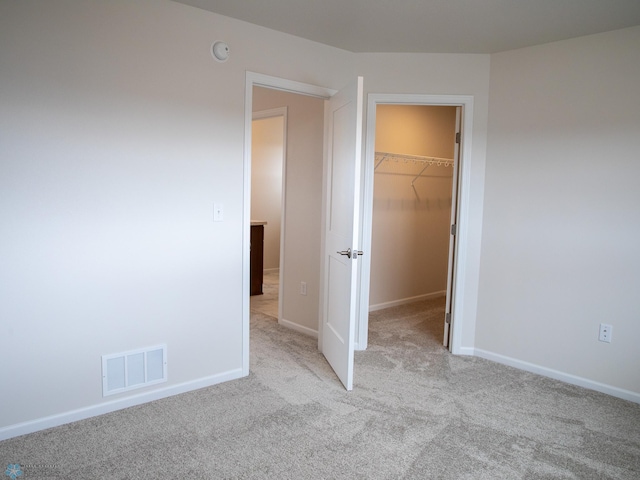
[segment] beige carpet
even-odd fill
[[[346,393],[317,349],[316,340],[279,326],[273,317],[257,312],[252,313],[251,352],[251,373],[249,377],[0,443],[0,462],[25,465],[23,478],[128,479],[201,478],[206,479],[543,479],[640,479],[640,405],[475,358],[453,356],[441,347],[442,300],[378,311],[371,315],[369,349],[356,355],[354,391]]]

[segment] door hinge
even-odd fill
[[[451,324],[451,313],[446,313],[445,316],[445,321],[447,324]]]
[[[460,144],[461,137],[461,133],[459,132],[457,132],[456,135],[455,143],[458,144]]]
[[[452,226],[451,224],[451,235],[455,236],[456,234],[457,236],[457,224],[453,224]]]

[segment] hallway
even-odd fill
[[[261,313],[273,317],[277,320],[278,316],[279,286],[279,271],[265,271],[263,275],[263,295],[254,295],[250,297],[250,309],[252,314],[257,313]]]

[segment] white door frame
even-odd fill
[[[243,210],[242,275],[242,375],[246,377],[249,373],[250,319],[250,239],[251,203],[251,124],[253,117],[253,86],[259,86],[304,95],[327,99],[335,94],[337,90],[247,71],[245,81],[245,134],[244,139],[243,186]]]
[[[475,318],[470,317],[474,312],[466,313],[464,301],[465,295],[464,288],[468,281],[466,274],[467,256],[471,243],[468,232],[470,205],[472,135],[474,98],[470,95],[381,94],[368,94],[367,110],[365,158],[363,164],[363,220],[361,224],[362,247],[366,254],[359,259],[359,275],[360,281],[356,335],[356,349],[363,350],[367,347],[368,331],[370,256],[372,227],[376,108],[378,104],[432,105],[461,106],[463,114],[458,197],[459,219],[456,255],[456,281],[453,287],[456,293],[452,310],[452,354],[473,354],[473,349],[462,345],[462,330],[475,330]],[[247,71],[245,89],[245,111],[243,219],[243,251],[242,356],[242,369],[244,377],[249,374],[250,282],[251,143],[251,131],[253,96],[253,86],[259,86],[326,99],[334,95],[337,90]]]
[[[360,264],[360,296],[358,306],[358,316],[356,328],[356,350],[366,350],[368,339],[369,287],[371,264],[371,253],[375,148],[376,106],[382,104],[427,105],[442,106],[462,106],[462,137],[460,147],[460,163],[458,199],[458,217],[459,221],[456,242],[455,283],[452,287],[455,294],[453,301],[451,326],[452,331],[451,351],[455,354],[470,354],[462,345],[462,332],[476,321],[465,316],[464,303],[465,293],[467,252],[469,248],[468,226],[470,198],[473,109],[473,96],[467,95],[384,94],[369,94],[367,105],[366,142],[363,175],[363,219],[361,232],[364,255]]]

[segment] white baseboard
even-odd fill
[[[544,376],[603,393],[636,403],[640,403],[640,393],[634,392],[573,375],[513,358],[480,349],[473,349],[476,356],[499,363]]]
[[[446,290],[421,295],[382,303],[369,306],[369,312],[383,309],[401,305],[408,304],[420,301],[441,297],[446,295]]]
[[[289,321],[285,319],[280,319],[278,323],[286,327],[296,331],[313,337],[318,339],[318,331],[305,327],[293,322]]]
[[[468,356],[474,356],[475,354],[475,349],[472,347],[460,347],[457,351],[451,352],[455,355]]]
[[[276,268],[263,269],[263,273],[279,273],[279,268],[276,267]]]
[[[184,383],[134,395],[87,407],[0,428],[0,441],[34,432],[93,417],[130,407],[172,396],[207,387],[242,377],[242,369],[236,369],[230,371]]]

